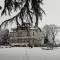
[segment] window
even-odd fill
[[[34,33],[33,31],[33,35],[34,37]]]

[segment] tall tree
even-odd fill
[[[1,14],[1,15],[9,13],[7,14],[11,15],[11,12],[14,10],[15,11],[19,10],[19,13],[16,13],[18,14],[13,17],[9,19],[4,21],[5,22],[2,22],[1,26],[4,25],[6,26],[8,23],[13,21],[14,19],[16,22],[17,28],[20,24],[18,21],[19,18],[21,20],[21,24],[25,23],[24,22],[24,17],[28,18],[26,19],[29,20],[29,23],[33,23],[33,16],[37,17],[36,18],[35,26],[38,27],[38,21],[40,16],[40,20],[42,20],[42,15],[45,14],[45,13],[41,7],[41,4],[43,4],[43,0],[6,0],[4,1],[5,5],[4,3],[4,8]]]
[[[44,30],[45,40],[44,42],[47,44],[49,42],[54,45],[56,45],[55,38],[60,29],[60,27],[57,26],[53,24],[49,25],[45,25],[43,29]]]

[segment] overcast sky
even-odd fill
[[[46,15],[44,16],[43,17],[42,21],[39,22],[39,26],[42,27],[46,24],[55,24],[59,26],[60,26],[60,0],[44,0],[44,3],[43,8],[45,11]],[[9,18],[10,17],[4,16],[2,17],[0,17],[0,25],[1,23],[1,22]],[[5,0],[0,0],[0,4],[3,8],[4,2],[3,1]],[[0,12],[2,11],[1,9]]]

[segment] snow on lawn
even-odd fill
[[[41,47],[30,48],[28,47],[13,47],[11,48],[0,48],[0,60],[60,60],[60,48],[59,48],[52,50],[42,50]]]

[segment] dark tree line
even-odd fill
[[[9,44],[9,30],[7,28],[6,30],[0,29],[0,45],[5,45]]]

